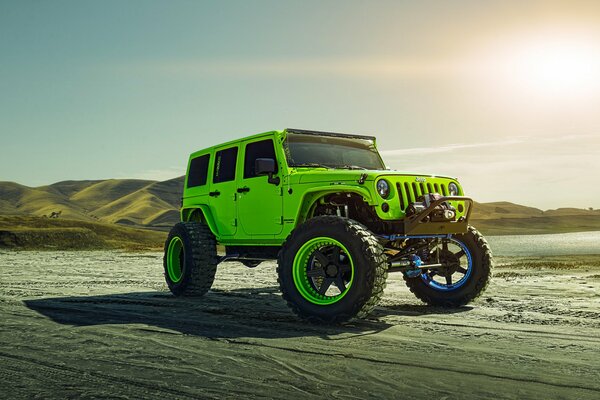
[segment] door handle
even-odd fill
[[[216,197],[220,195],[220,192],[218,191],[212,191],[214,192],[209,192],[209,196],[214,197]]]
[[[241,187],[243,188],[238,188],[237,191],[239,193],[249,192],[250,190],[250,188],[246,187]]]

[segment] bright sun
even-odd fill
[[[528,40],[523,38],[515,39],[512,43],[502,46],[502,50],[495,53],[491,58],[491,67],[502,84],[515,88],[521,91],[548,97],[560,97],[564,98],[581,97],[596,93],[600,88],[600,48],[599,43],[594,42],[585,37],[576,37],[572,35],[540,35]]]
[[[558,95],[569,95],[584,94],[598,84],[600,70],[598,53],[594,51],[593,46],[587,46],[582,43],[554,42],[534,44],[526,47],[515,54],[515,58],[511,62],[516,79],[527,86],[531,86],[533,89]]]

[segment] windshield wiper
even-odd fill
[[[299,163],[297,164],[291,164],[290,167],[319,167],[329,169],[330,169],[333,167],[318,163]]]
[[[355,165],[337,165],[334,167],[338,168],[354,170],[367,170],[367,168]]]
[[[361,170],[365,170],[369,169],[361,166],[344,164],[327,165],[319,163],[300,163],[296,164],[290,164],[290,167],[318,167],[330,169],[340,169]]]

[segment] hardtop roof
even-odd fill
[[[270,131],[256,134],[248,136],[218,144],[208,147],[202,149],[194,152],[189,157],[195,157],[202,154],[206,153],[218,147],[224,147],[245,141],[257,139],[262,137],[271,136],[275,134],[279,134],[279,135],[283,133],[283,131],[278,131]]]
[[[307,130],[292,128],[287,128],[280,131],[276,130],[264,132],[229,141],[195,151],[189,156],[192,158],[208,152],[217,147],[222,147],[246,141],[260,138],[264,136],[279,135],[286,133],[302,134],[322,136],[328,136],[350,138],[371,140],[375,141],[377,139],[373,136],[332,132],[320,131]]]

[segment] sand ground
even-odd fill
[[[298,322],[278,295],[274,263],[266,263],[253,270],[236,263],[222,264],[212,291],[200,300],[177,299],[168,293],[162,279],[162,255],[158,253],[128,253],[112,251],[78,252],[30,252],[0,252],[0,398],[142,398],[149,399],[180,398],[426,398],[430,399],[505,398],[531,398],[600,399],[600,256],[537,258],[499,258],[492,283],[485,294],[469,307],[451,310],[423,306],[405,287],[400,274],[391,274],[382,303],[369,319],[341,327],[323,327]]]

